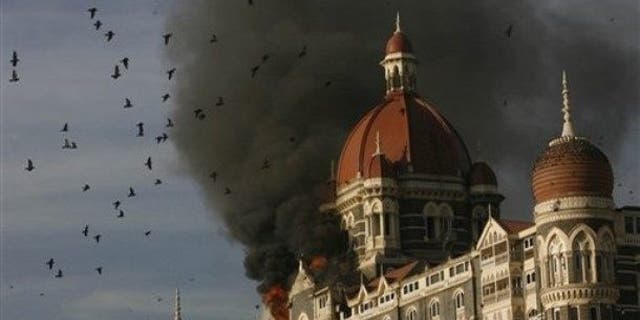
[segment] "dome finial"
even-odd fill
[[[395,32],[401,32],[400,23],[400,16],[399,11],[397,11],[396,18],[396,28]]]
[[[562,88],[563,106],[562,111],[564,114],[564,121],[562,133],[561,137],[575,137],[573,126],[571,121],[570,106],[570,98],[569,94],[568,83],[565,71],[563,69],[562,74]]]
[[[175,311],[174,320],[182,320],[181,315],[180,295],[180,294],[179,290],[180,289],[176,288],[175,307]]]

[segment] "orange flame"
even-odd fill
[[[327,268],[328,262],[327,258],[323,256],[314,256],[311,260],[309,264],[309,268],[313,271],[316,272],[323,271]]]
[[[265,292],[262,296],[263,303],[269,308],[271,314],[275,320],[289,320],[288,303],[288,293],[283,287],[279,285],[275,285]]]

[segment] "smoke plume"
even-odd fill
[[[173,95],[175,105],[173,139],[190,173],[200,184],[210,208],[224,223],[228,235],[246,247],[246,274],[259,282],[261,293],[277,285],[287,286],[288,278],[297,267],[296,256],[333,258],[344,254],[346,240],[333,218],[318,214],[318,187],[329,178],[329,161],[337,159],[344,137],[356,121],[383,96],[383,75],[378,63],[382,58],[385,43],[393,30],[396,10],[401,11],[403,31],[409,36],[419,61],[418,92],[436,104],[463,136],[473,158],[488,161],[497,173],[501,191],[508,197],[502,214],[527,219],[531,206],[529,175],[532,163],[549,139],[561,133],[560,71],[566,68],[570,81],[576,131],[602,147],[616,166],[630,126],[638,120],[639,9],[636,1],[603,2],[599,1],[377,1],[300,0],[259,1],[250,7],[245,1],[179,1],[166,21],[166,29],[175,35],[167,51],[170,62],[178,68]],[[618,172],[630,172],[630,176],[615,177],[637,189],[637,160],[635,168],[616,168]],[[206,118],[197,121],[193,112],[203,108]],[[511,38],[504,34],[510,24],[514,26]],[[223,96],[224,106],[215,106],[219,96]],[[250,69],[259,66],[253,79]],[[209,42],[214,32],[218,42]],[[208,176],[216,171],[216,182]],[[299,56],[306,46],[306,55]]]

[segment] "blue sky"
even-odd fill
[[[248,319],[254,316],[253,307],[258,300],[253,283],[244,277],[242,248],[226,239],[204,205],[199,189],[181,169],[173,146],[169,143],[156,145],[153,138],[164,130],[168,106],[160,103],[162,94],[171,88],[164,72],[169,66],[161,51],[163,26],[167,5],[161,1],[8,1],[2,0],[2,99],[1,240],[1,319],[145,319],[168,318],[172,310],[174,287],[181,287],[185,319],[210,319],[212,314],[227,319]],[[12,50],[18,51],[21,60],[17,68],[21,80],[16,85],[5,81],[10,75],[11,67],[8,61]],[[129,56],[131,66],[117,82],[109,77],[115,64],[124,56]],[[99,32],[95,31],[86,11],[94,3],[99,8],[98,17],[104,24]],[[78,150],[62,150],[63,136],[60,130],[65,122],[69,124],[68,138],[78,143]],[[57,261],[54,270],[61,268],[66,276],[56,280],[43,263],[51,256]],[[126,217],[118,220],[110,203],[122,199]],[[90,225],[90,235],[100,233],[103,237],[99,245],[80,233],[85,224]],[[146,137],[137,139],[135,124],[144,120]],[[147,156],[153,156],[156,168],[148,173],[143,164]],[[27,158],[34,160],[35,171],[28,173],[23,169]],[[111,44],[105,41],[103,33],[111,29],[117,34]],[[131,98],[135,108],[122,109],[125,97]],[[130,185],[139,195],[131,200],[126,197]],[[99,277],[94,269],[98,266],[104,266],[104,274]],[[92,187],[84,194],[80,188],[86,183]],[[155,178],[163,179],[163,185],[153,186]],[[152,232],[148,238],[143,235],[149,228]]]

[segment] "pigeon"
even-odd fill
[[[64,141],[64,145],[63,143],[62,149],[70,149],[71,147],[71,145],[68,139],[65,138]]]
[[[136,195],[135,190],[131,187],[129,187],[129,193],[127,197],[135,197]]]
[[[264,63],[268,61],[270,57],[270,55],[268,54],[264,54],[261,58],[262,63]]]
[[[214,181],[216,181],[218,173],[217,175],[217,172],[213,171],[215,172],[213,172],[208,176]]]
[[[248,0],[248,4],[251,6],[253,6],[254,3],[253,0]]]
[[[27,159],[27,167],[26,165],[25,170],[29,172],[34,170],[35,168],[31,159]]]
[[[99,243],[101,238],[101,235],[99,234],[95,235],[93,238],[95,239],[96,243]]]
[[[169,118],[167,118],[167,124],[164,126],[168,128],[170,127],[173,127],[174,125],[171,119]]]
[[[152,170],[152,161],[151,157],[148,157],[145,163],[146,167],[150,170]]]
[[[68,123],[65,123],[62,129],[61,128],[61,132],[68,132]]]
[[[162,133],[161,138],[162,136],[162,142],[167,142],[165,141],[169,138],[168,137],[167,133]]]
[[[514,25],[510,24],[505,32],[505,33],[508,39],[509,38],[510,38],[512,34],[513,30],[513,26]]]
[[[159,179],[155,179],[154,185],[158,185],[162,184],[162,181]]]
[[[89,230],[89,226],[87,225],[86,224],[83,230],[82,231],[82,235],[83,233],[84,237],[87,237],[88,235]]]
[[[210,40],[210,43],[214,43],[218,41],[217,36],[214,34],[212,34],[212,36]]]
[[[307,47],[305,44],[302,49],[298,54],[298,58],[302,58],[302,57],[306,56],[307,52]]]
[[[61,270],[59,268],[58,271],[56,275],[55,274],[55,278],[62,278],[63,276],[63,274]]]
[[[53,267],[53,266],[55,263],[53,258],[51,258],[45,263],[49,268],[50,271]]]
[[[162,141],[162,136],[156,136],[156,137],[155,139],[157,144],[160,144]]]
[[[118,200],[114,202],[113,201],[114,210],[118,210],[119,206],[120,208],[121,203],[122,202]]]
[[[117,218],[123,218],[124,216],[124,212],[123,210],[119,210],[119,215],[118,213]]]
[[[139,123],[135,125],[137,126],[138,130],[137,136],[139,137],[143,137],[144,135],[144,124],[143,122],[139,122]]]
[[[151,230],[147,230],[144,234],[146,235],[144,236],[149,236],[151,232]]]
[[[89,190],[90,188],[91,187],[87,184],[86,184],[82,187],[82,191],[85,192]]]
[[[41,296],[41,297],[45,295],[44,293],[40,293],[39,296]]]
[[[224,100],[222,96],[219,96],[217,101],[215,105],[217,106],[221,106],[224,105]]]
[[[259,70],[260,66],[258,65],[257,65],[251,68],[251,76],[253,79],[256,75],[258,70]]]
[[[270,169],[271,168],[271,164],[268,158],[265,158],[261,167],[262,170]]]
[[[162,98],[162,102],[166,102],[170,97],[170,94],[167,93],[163,95]]]
[[[19,78],[17,74],[16,70],[12,70],[12,75],[10,79],[9,78],[9,82],[18,82],[19,80]]]
[[[99,30],[102,25],[102,22],[99,20],[97,20],[94,24],[95,30]]]
[[[175,71],[176,71],[176,68],[173,68],[171,69],[166,72],[168,76],[168,80],[171,80]]]
[[[164,43],[165,47],[167,44],[168,46],[169,40],[172,36],[172,33],[168,33],[163,35]]]
[[[132,108],[133,106],[130,99],[129,98],[125,98],[125,105],[122,107],[126,109],[128,108]]]
[[[113,38],[115,35],[115,33],[111,30],[110,30],[103,35],[107,38],[107,42],[110,42]]]
[[[77,142],[71,142],[71,147],[69,148],[73,149],[77,149],[78,147],[76,143]]]
[[[223,194],[227,195],[231,194],[231,189],[228,187],[225,188],[225,193]]]
[[[128,57],[124,57],[120,62],[123,64],[124,68],[128,70],[129,63],[129,59]]]
[[[102,273],[103,268],[102,267],[98,267],[94,269],[99,273],[97,274],[101,275]]]
[[[121,75],[119,68],[118,64],[117,66],[116,64],[114,68],[114,73],[110,76],[114,79],[118,79]]]
[[[94,8],[90,8],[87,10],[90,14],[90,19],[93,19],[94,18],[97,11],[97,8],[93,7]]]
[[[14,68],[15,68],[20,60],[21,59],[19,59],[16,51],[13,51],[12,56],[12,60],[11,58],[10,62]]]

